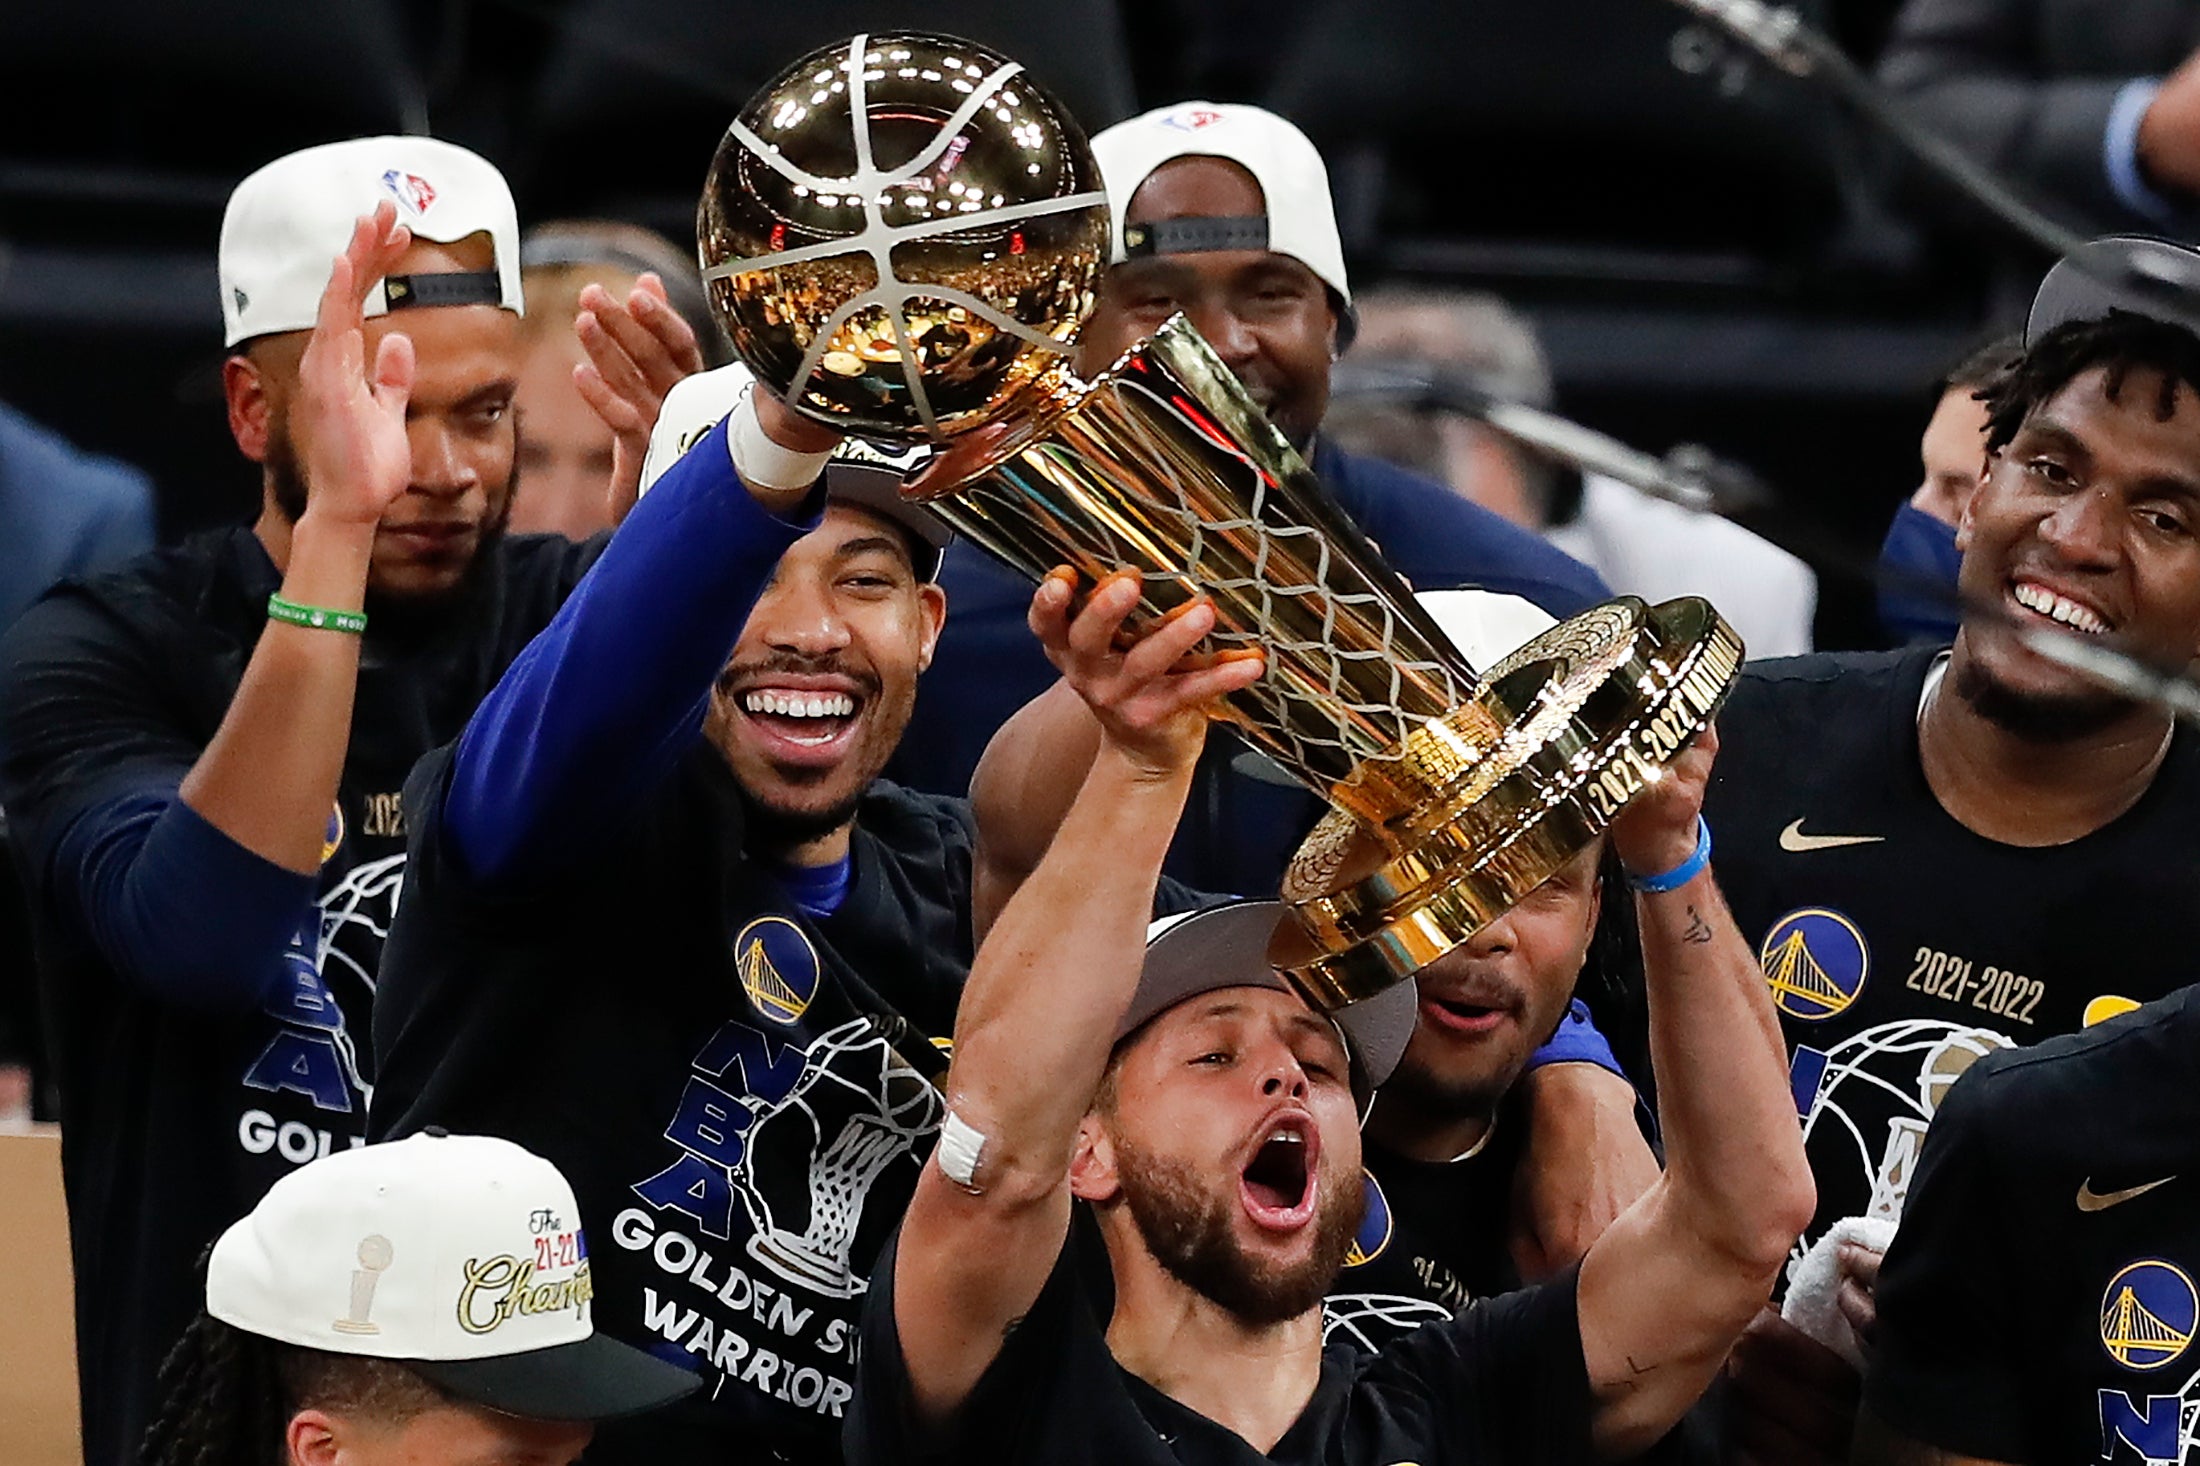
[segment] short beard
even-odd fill
[[[826,837],[853,821],[863,795],[868,791],[868,784],[844,800],[819,810],[788,810],[768,805],[755,798],[744,786],[740,791],[744,816],[743,845],[753,852],[779,856]]]
[[[2059,696],[2019,693],[2000,682],[1976,660],[1966,657],[1958,661],[1953,679],[1954,691],[1983,719],[2021,741],[2037,744],[2063,744],[2105,731],[2131,713],[2137,705],[2129,699],[2104,691]]]
[[[1330,1189],[1315,1219],[1315,1245],[1305,1262],[1280,1270],[1264,1266],[1245,1253],[1232,1234],[1229,1201],[1204,1195],[1189,1168],[1150,1155],[1116,1137],[1114,1145],[1124,1201],[1148,1251],[1172,1277],[1251,1328],[1270,1327],[1298,1317],[1320,1305],[1343,1266],[1365,1213],[1365,1191],[1356,1185]]]
[[[1414,1111],[1439,1122],[1470,1120],[1490,1121],[1520,1075],[1521,1069],[1486,1081],[1449,1082],[1419,1066],[1402,1062],[1385,1082],[1381,1092],[1384,1099],[1398,1101]]]

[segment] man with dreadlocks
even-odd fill
[[[1792,1083],[1822,1200],[1808,1242],[1853,1217],[1808,1274],[1828,1279],[1823,1310],[1799,1281],[1786,1310],[1833,1349],[1767,1316],[1736,1351],[1737,1437],[1744,1458],[1797,1462],[1846,1459],[1858,1374],[1875,1322],[1872,1289],[1886,1227],[1901,1215],[1928,1126],[1956,1077],[1981,1056],[2075,1031],[2190,983],[2200,926],[2200,742],[2157,707],[2133,701],[2039,650],[2109,643],[2159,667],[2180,668],[2200,654],[2200,340],[2159,297],[2102,282],[2191,278],[2200,252],[2155,240],[2096,240],[2054,267],[2036,295],[2020,360],[1985,393],[1989,420],[1982,466],[1960,517],[1962,621],[1952,646],[1770,662],[1747,672],[1722,715],[1723,752],[1705,808],[1718,837],[1721,878],[1743,933],[1756,944],[1787,1035]],[[1995,1329],[1968,1316],[1943,1321],[1972,1340]]]
[[[160,1371],[163,1404],[143,1443],[142,1466],[566,1466],[587,1446],[596,1420],[653,1409],[695,1389],[694,1375],[592,1331],[590,1258],[571,1189],[554,1166],[506,1140],[432,1133],[325,1157],[286,1175],[213,1245],[205,1261],[205,1303]]]

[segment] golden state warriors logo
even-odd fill
[[[1394,1222],[1385,1196],[1373,1174],[1363,1171],[1365,1204],[1364,1216],[1343,1264],[1347,1269],[1373,1261],[1386,1250],[1392,1238]]]
[[[2173,1264],[2158,1260],[2144,1260],[2128,1264],[2111,1279],[2103,1295],[2099,1331],[2104,1348],[2117,1363],[2132,1370],[2152,1370],[2172,1362],[2188,1347],[2200,1322],[2200,1297],[2190,1276]]]
[[[821,960],[806,933],[792,921],[780,916],[764,916],[749,922],[735,939],[739,981],[759,1014],[776,1023],[789,1026],[800,1019],[816,994],[821,976]]]
[[[1769,930],[1760,951],[1760,961],[1777,1006],[1787,1015],[1806,1021],[1821,1021],[1839,1015],[1857,999],[1869,972],[1869,948],[1856,925],[1840,913],[1824,908],[1802,908],[1783,917]]]
[[[345,823],[340,803],[333,806],[324,831],[324,839],[319,860],[323,865],[335,854],[342,844],[345,833]]]

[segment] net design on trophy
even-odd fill
[[[742,360],[800,411],[851,433],[934,444],[940,451],[904,489],[993,556],[1035,581],[1067,563],[1087,586],[1127,566],[1142,577],[1142,618],[1164,617],[1199,595],[1216,605],[1212,651],[1258,648],[1267,670],[1226,709],[1246,739],[1335,805],[1346,828],[1320,831],[1284,889],[1293,914],[1271,956],[1313,1001],[1334,1007],[1396,982],[1463,941],[1571,859],[1710,719],[1740,662],[1740,641],[1703,601],[1616,601],[1537,639],[1495,676],[1477,675],[1225,366],[1181,315],[1088,381],[1072,371],[1066,354],[1107,263],[1111,224],[1089,148],[1073,120],[1011,61],[964,41],[897,31],[826,48],[798,61],[746,105],[719,147],[699,216],[699,247],[714,303]]]

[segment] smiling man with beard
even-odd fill
[[[1657,1440],[1696,1398],[1763,1297],[1812,1199],[1785,1095],[1771,1005],[1711,879],[1699,805],[1716,740],[1689,751],[1613,828],[1617,853],[1637,877],[1670,1167],[1596,1242],[1575,1273],[1414,1331],[1370,1357],[1323,1347],[1321,1304],[1361,1215],[1359,1108],[1392,1066],[1412,1023],[1413,989],[1398,987],[1329,1018],[1307,1007],[1266,965],[1276,904],[1225,905],[1146,936],[1157,877],[1207,731],[1207,704],[1246,680],[1242,662],[1183,662],[1212,624],[1203,607],[1119,650],[1136,587],[1111,579],[1072,617],[1067,585],[1055,580],[1035,599],[1030,619],[1051,657],[1100,718],[1100,748],[1059,832],[986,934],[959,1011],[943,1129],[894,1243],[872,1277],[847,1454],[853,1466],[940,1460],[1020,1463],[1464,1462],[1624,1460]],[[1080,1200],[1095,1213],[1115,1288],[1112,1317],[1100,1319],[1080,1282],[1069,1224]]]
[[[2200,655],[2200,339],[2144,297],[2105,291],[2094,280],[2189,275],[2200,255],[2183,245],[2107,238],[2051,271],[2036,295],[2021,357],[1989,388],[1983,461],[1958,525],[1964,616],[1953,646],[1775,661],[1747,669],[1721,718],[1729,748],[1706,805],[1721,831],[1721,871],[1743,931],[1756,946],[1791,1048],[1791,1077],[1822,1199],[1812,1238],[1847,1216],[1898,1219],[1942,1095],[1981,1056],[2070,1032],[2187,984],[2200,931],[2200,747],[2163,712],[2130,701],[2034,650],[2029,635],[2097,637],[2167,668]],[[1845,1460],[1858,1372],[1831,1351],[1768,1316],[1737,1353],[1737,1440],[1752,1460]],[[1849,1320],[1869,1340],[1877,1253],[1843,1248]]]
[[[558,541],[502,538],[512,487],[519,289],[516,216],[505,181],[479,156],[427,138],[366,138],[289,154],[243,180],[229,200],[219,248],[229,426],[260,481],[258,518],[157,551],[111,574],[58,588],[14,626],[0,658],[0,792],[38,920],[42,991],[61,1091],[86,1457],[91,1466],[134,1462],[159,1361],[193,1314],[192,1259],[276,1180],[310,1159],[362,1143],[374,1065],[367,1035],[374,978],[404,863],[403,780],[417,757],[451,735],[579,577],[590,552]]]

